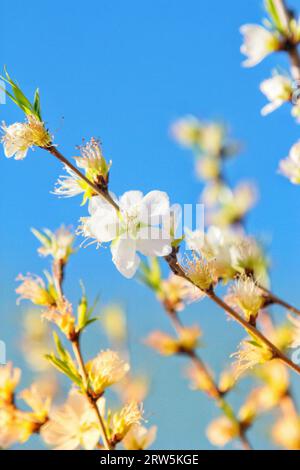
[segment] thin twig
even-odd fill
[[[299,374],[300,374],[300,367],[292,361],[283,353],[271,342],[255,327],[251,325],[245,320],[226,303],[213,292],[207,294],[209,298],[222,308],[249,333],[250,333],[256,337],[264,344],[270,349],[273,354],[273,358],[277,358],[280,360],[290,368]]]
[[[266,300],[271,304],[277,304],[296,314],[296,315],[300,315],[300,309],[297,308],[293,306],[281,298],[274,294],[269,290],[263,286],[259,285],[259,289],[263,291],[266,295]]]
[[[227,411],[227,415],[230,414],[232,420],[238,425],[239,429],[239,438],[241,443],[245,450],[253,450],[246,436],[246,430],[244,425],[239,421],[230,405],[224,398],[224,394],[219,388],[212,375],[205,364],[197,353],[195,349],[184,352],[186,356],[188,356],[193,363],[207,379],[211,386],[213,394],[208,392],[208,394],[211,398],[216,401],[216,402],[220,408]],[[176,311],[168,309],[166,305],[163,304],[165,310],[179,338],[181,331],[184,327],[178,316]]]
[[[104,422],[98,407],[97,404],[97,400],[89,393],[88,380],[86,371],[84,363],[82,356],[80,345],[80,334],[75,334],[73,338],[70,338],[74,355],[79,368],[79,372],[83,382],[83,386],[85,394],[89,402],[96,413],[99,424],[101,436],[104,446],[106,450],[110,450],[111,448],[107,435]],[[52,269],[55,287],[61,301],[64,299],[63,289],[64,269],[65,265],[62,260],[54,260]]]
[[[272,343],[254,326],[250,324],[245,320],[232,308],[225,302],[215,294],[215,293],[212,289],[205,294],[215,303],[224,310],[237,322],[246,330],[248,334],[250,333],[260,340],[263,344],[267,346],[273,354],[273,358],[278,358],[290,368],[299,374],[300,374],[300,367],[293,362]],[[172,253],[165,258],[171,269],[173,273],[182,277],[190,282],[197,287],[185,273],[179,263],[177,259],[177,251],[175,248]]]
[[[100,430],[101,436],[104,446],[106,450],[111,450],[110,443],[106,432],[105,425],[96,401],[89,392],[88,387],[88,380],[83,359],[82,357],[79,340],[78,338],[72,341],[72,346],[75,358],[76,358],[80,373],[84,384],[85,394],[89,401],[89,402],[96,413],[97,418],[100,426]]]
[[[289,56],[291,64],[291,72],[293,77],[296,81],[300,81],[300,56],[298,51],[297,44],[287,38],[284,47]],[[290,21],[294,16],[292,12],[288,8],[284,0],[275,0],[276,5],[278,13],[284,26],[287,31],[289,31],[289,25]]]

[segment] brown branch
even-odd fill
[[[232,308],[216,295],[213,289],[212,289],[204,293],[211,299],[211,300],[224,310],[238,323],[245,329],[248,334],[250,333],[260,340],[263,344],[267,346],[273,354],[273,359],[278,358],[290,368],[299,374],[300,374],[300,367],[293,362],[272,343],[254,326],[249,323],[243,318]],[[178,249],[174,249],[170,255],[165,257],[165,259],[169,265],[173,273],[182,277],[190,282],[198,288],[189,278],[185,273],[179,263],[177,259],[177,255]]]
[[[73,350],[83,382],[86,396],[95,412],[99,423],[101,436],[104,446],[106,450],[111,450],[111,446],[107,435],[104,422],[98,407],[97,405],[97,401],[92,395],[89,391],[87,374],[85,368],[84,362],[82,356],[80,347],[79,338],[77,338],[72,341],[72,346]]]
[[[80,172],[76,166],[75,166],[60,153],[54,145],[51,145],[47,147],[41,147],[46,150],[54,156],[66,166],[70,169],[80,178],[88,184],[94,191],[94,192],[102,197],[118,211],[119,211],[119,207],[111,197],[108,191],[95,184],[90,180],[81,172]]]
[[[89,390],[88,379],[84,363],[82,356],[80,345],[80,333],[74,333],[70,339],[74,355],[78,366],[79,372],[83,382],[83,386],[85,395],[96,414],[100,429],[101,439],[102,437],[103,444],[106,450],[110,450],[111,448],[109,440],[106,432],[105,425],[97,404],[97,400]],[[61,300],[63,300],[63,289],[64,271],[65,263],[61,260],[54,260],[52,269],[53,273],[55,288]]]
[[[283,50],[284,50],[288,53],[291,64],[291,73],[293,77],[296,81],[300,81],[300,57],[297,46],[288,36],[284,42],[283,46]],[[288,33],[289,31],[289,25],[290,21],[295,17],[292,11],[290,11],[286,4],[285,0],[275,0],[275,2],[279,16]]]
[[[200,357],[197,353],[195,349],[191,350],[186,350],[184,353],[193,363],[207,379],[211,385],[212,389],[212,393],[207,392],[208,396],[217,402],[217,404],[221,409],[229,411],[233,421],[238,424],[239,430],[239,438],[245,450],[253,450],[246,436],[246,431],[247,429],[243,423],[236,417],[234,412],[230,405],[224,398],[225,393],[220,390],[212,375],[207,367]],[[164,303],[163,305],[165,310],[179,338],[181,331],[184,327],[177,314],[176,311],[168,309]]]
[[[266,295],[266,300],[270,305],[275,304],[281,305],[283,307],[297,315],[300,315],[300,309],[297,308],[293,306],[281,298],[276,295],[266,288],[260,285],[258,286]]]

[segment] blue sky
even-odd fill
[[[145,192],[154,189],[166,190],[173,202],[192,203],[198,199],[201,188],[193,173],[193,163],[189,153],[176,146],[170,137],[169,126],[177,118],[186,114],[195,114],[204,119],[222,119],[229,123],[233,134],[244,143],[244,153],[228,167],[228,175],[233,183],[243,178],[255,181],[260,191],[260,202],[249,218],[249,230],[268,241],[272,259],[274,289],[295,302],[299,300],[297,272],[300,243],[299,190],[276,172],[279,163],[299,137],[299,129],[290,116],[288,106],[267,118],[260,117],[260,109],[266,103],[258,87],[276,65],[287,66],[286,58],[280,55],[271,57],[255,69],[247,70],[241,67],[239,27],[244,23],[259,22],[263,15],[262,1],[242,1],[154,0],[141,2],[136,0],[87,0],[83,3],[51,1],[44,2],[15,0],[13,9],[8,1],[4,0],[2,7],[3,22],[1,27],[2,61],[28,94],[40,87],[43,116],[54,135],[60,150],[67,156],[75,155],[75,146],[92,136],[101,138],[106,158],[112,159],[111,186],[118,195],[129,189],[140,189]],[[152,295],[135,281],[127,281],[114,269],[108,250],[95,251],[93,247],[80,250],[70,267],[67,289],[71,298],[78,299],[78,279],[83,278],[92,297],[100,293],[102,303],[119,300],[127,309],[131,331],[133,363],[141,369],[146,366],[153,377],[152,395],[145,404],[151,422],[160,425],[156,448],[211,448],[203,433],[206,423],[219,412],[200,395],[187,391],[186,382],[181,376],[181,361],[159,358],[140,343],[140,337],[157,328],[169,329],[168,323]],[[35,255],[37,245],[30,232],[31,226],[57,228],[62,222],[76,227],[78,219],[85,214],[86,208],[79,207],[79,199],[61,200],[50,194],[61,168],[49,155],[37,150],[21,163],[5,159],[1,148],[1,231],[2,335],[8,346],[8,357],[23,362],[16,345],[21,311],[15,307],[14,279],[19,272],[41,272],[46,263]],[[204,330],[206,347],[202,354],[218,371],[226,363],[241,336],[239,328],[225,321],[223,314],[205,301],[190,308],[185,315],[185,322],[190,323],[199,319]],[[1,108],[1,119],[9,123],[22,119],[20,112],[9,103]],[[266,436],[266,430],[262,427],[251,436],[257,444]],[[97,333],[91,350],[99,349]]]

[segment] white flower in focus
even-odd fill
[[[294,184],[300,184],[300,141],[294,145],[291,149],[289,155],[286,159],[281,160],[280,165],[280,172],[290,180]]]
[[[111,242],[112,259],[118,270],[127,278],[133,277],[139,265],[140,261],[137,251],[146,256],[167,256],[172,250],[170,232],[170,213],[169,199],[166,193],[158,191],[153,191],[144,196],[140,191],[128,191],[118,200],[112,195],[120,209],[119,214],[107,201],[100,197],[94,197],[90,200],[89,207],[90,217],[82,219],[82,233],[88,237],[94,238],[100,243]]]
[[[51,141],[50,135],[44,127],[44,123],[32,116],[29,116],[27,122],[21,123],[15,123],[7,127],[4,122],[2,125],[3,135],[0,141],[3,143],[5,156],[9,158],[14,156],[17,161],[25,158],[29,148],[35,146],[42,147],[46,147],[50,145]]]
[[[261,114],[264,116],[274,111],[286,102],[290,101],[292,97],[293,91],[293,85],[291,80],[289,77],[277,74],[272,77],[266,80],[261,83],[260,88],[261,92],[266,96],[270,103],[263,107]]]
[[[76,196],[84,192],[86,183],[73,171],[69,167],[65,166],[64,168],[67,174],[68,175],[63,175],[59,177],[55,186],[54,193],[59,196],[64,197],[71,197]]]
[[[269,31],[263,27],[259,25],[251,24],[246,24],[240,28],[240,32],[244,35],[244,42],[241,48],[241,53],[247,56],[247,59],[242,63],[246,67],[252,67],[256,65],[262,61],[267,55],[279,48],[279,41],[277,37]]]
[[[100,438],[99,426],[96,415],[86,398],[86,397],[76,392],[71,392],[66,403],[52,412],[50,412],[50,419],[41,429],[41,436],[48,445],[53,446],[55,450],[75,450],[81,447],[87,450],[91,450],[95,448]]]

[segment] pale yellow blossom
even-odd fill
[[[300,450],[300,417],[293,415],[283,415],[275,424],[272,430],[272,436],[275,442],[286,449],[291,450]]]
[[[75,318],[73,312],[72,305],[64,298],[57,300],[56,304],[43,311],[43,318],[57,325],[57,326],[70,340],[74,336],[75,332]]]
[[[157,426],[152,426],[149,430],[143,426],[139,425],[133,425],[124,438],[122,442],[125,449],[128,450],[144,450],[149,448],[154,441],[156,437],[157,431]]]
[[[194,326],[181,328],[179,334],[178,338],[174,338],[167,334],[160,331],[155,331],[150,334],[146,341],[148,345],[156,350],[161,354],[167,356],[179,353],[182,353],[192,351],[199,345],[199,338],[202,333],[199,327],[196,325]]]
[[[50,256],[56,260],[66,263],[69,257],[73,252],[74,234],[68,229],[64,225],[54,232],[48,229],[44,229],[42,233],[35,229],[32,229],[32,232],[41,243],[41,247],[39,247],[38,252],[43,256]]]
[[[21,370],[18,368],[14,368],[12,363],[10,362],[5,365],[0,365],[0,407],[4,403],[12,403],[15,391],[15,390],[19,383],[21,375]]]
[[[23,123],[17,123],[7,126],[3,122],[2,129],[4,134],[1,140],[4,146],[4,150],[5,156],[9,158],[15,156],[16,160],[24,159],[26,157],[28,149],[34,146],[41,147],[48,147],[51,143],[51,138],[48,132],[45,128],[44,123],[33,116],[29,116],[27,121]]]
[[[225,416],[222,416],[211,422],[206,431],[207,436],[210,442],[214,445],[218,447],[223,447],[227,444],[234,439],[239,436],[239,424]]]
[[[109,350],[106,351],[103,351],[94,359],[90,361],[86,364],[86,368],[88,375],[88,379],[92,388],[94,393],[99,396],[103,393],[105,389],[116,383],[121,381],[125,376],[128,372],[130,368],[129,364],[121,359],[117,352]]]
[[[209,371],[204,370],[204,368],[200,367],[196,364],[191,364],[187,369],[187,376],[191,382],[190,386],[192,390],[200,390],[206,393],[210,396],[214,398],[218,398],[219,396],[218,392],[215,385],[213,381],[213,374]]]
[[[113,414],[111,418],[111,431],[112,441],[115,443],[122,441],[133,425],[139,425],[142,419],[142,406],[135,402],[131,402],[123,407],[120,411]]]
[[[19,275],[16,280],[22,282],[16,290],[16,293],[20,295],[18,301],[23,299],[31,301],[33,304],[41,306],[50,307],[56,304],[56,300],[53,292],[51,288],[47,288],[43,279],[38,276],[29,274],[25,276]]]
[[[247,276],[242,275],[239,279],[235,281],[234,285],[230,287],[229,291],[225,298],[226,303],[234,307],[238,307],[243,313],[247,321],[255,320],[261,308],[263,307],[264,301],[261,290],[257,286],[253,279]]]
[[[80,448],[90,450],[95,448],[100,438],[100,430],[95,411],[91,407],[86,397],[76,392],[71,392],[65,404],[57,408],[50,412],[50,419],[41,429],[41,436],[45,442],[56,450],[74,450]]]
[[[50,408],[52,401],[52,395],[45,388],[42,383],[37,382],[31,385],[30,388],[24,390],[20,392],[19,396],[32,410],[31,414],[34,420],[38,421],[42,423],[46,420],[49,414]]]
[[[209,292],[213,287],[216,283],[217,280],[214,260],[208,261],[201,256],[194,252],[190,257],[186,257],[182,266],[186,276],[197,287],[204,293]]]
[[[252,340],[245,340],[240,343],[239,350],[231,356],[236,358],[235,368],[236,374],[236,378],[242,375],[249,370],[253,369],[255,366],[263,364],[273,359],[274,355],[270,348],[263,343],[259,342],[259,340],[256,341]]]
[[[158,297],[163,303],[169,311],[180,311],[184,309],[185,304],[189,304],[202,298],[203,294],[194,286],[187,280],[181,277],[171,274],[168,279],[162,280],[160,284],[160,288],[158,292]]]
[[[117,305],[108,305],[103,311],[101,315],[101,322],[106,334],[112,343],[118,343],[116,344],[122,343],[126,340],[127,334],[126,315],[124,311],[121,306]]]

